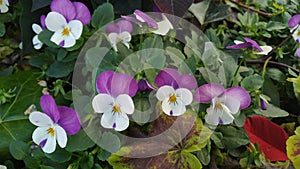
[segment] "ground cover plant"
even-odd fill
[[[294,0],[121,0],[88,0],[84,1],[62,0],[0,0],[0,168],[41,168],[45,169],[58,168],[96,168],[135,169],[154,168],[158,169],[173,168],[183,169],[218,168],[300,168],[300,63],[300,0]]]

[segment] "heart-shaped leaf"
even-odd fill
[[[265,117],[261,116],[254,116],[247,119],[244,125],[244,127],[249,137],[249,138],[252,143],[256,143],[258,144],[260,149],[270,161],[283,161],[288,160],[288,158],[286,154],[286,141],[288,137],[287,133],[278,125],[274,123]]]
[[[180,17],[184,15],[190,6],[192,5],[193,1],[194,0],[154,0],[154,2],[161,11],[161,12],[175,15]]]
[[[287,143],[286,141],[287,147],[287,154],[289,158],[293,163],[293,165],[297,168],[295,169],[299,169],[296,167],[299,167],[300,165],[300,144],[299,146],[300,140],[300,127],[297,127],[297,128],[295,132],[296,135],[294,135],[288,138]]]

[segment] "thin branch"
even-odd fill
[[[300,70],[289,65],[282,63],[274,61],[268,61],[268,64],[274,65],[275,66],[289,68],[294,71],[298,73],[300,73]],[[246,60],[246,63],[253,64],[265,64],[265,60]]]
[[[265,17],[269,18],[273,15],[272,14],[261,11],[248,6],[244,4],[239,2],[236,0],[229,0],[232,2],[238,5],[239,6],[240,6],[251,11],[259,14]]]

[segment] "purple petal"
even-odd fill
[[[230,96],[240,101],[240,109],[243,109],[249,107],[249,106],[251,102],[251,98],[249,94],[246,90],[239,86],[235,86],[235,87],[228,88],[224,93],[225,98],[226,96]]]
[[[111,83],[111,94],[115,99],[118,95],[123,94],[127,94],[131,97],[133,97],[136,93],[138,89],[138,85],[134,78],[127,74],[120,73],[116,73],[112,76]]]
[[[60,113],[60,120],[58,122],[59,125],[65,130],[68,135],[72,135],[77,133],[80,129],[80,118],[77,113],[72,109],[68,107],[63,106],[59,106],[58,109]]]
[[[44,113],[46,113],[56,124],[60,118],[60,116],[59,111],[55,102],[55,101],[51,95],[47,94],[46,94],[42,96],[41,95],[40,101],[40,105]]]
[[[138,24],[142,24],[142,22],[141,22],[135,18],[134,17],[126,16],[121,16],[122,18],[130,22],[137,23]]]
[[[219,84],[205,84],[201,86],[195,91],[194,98],[195,101],[203,103],[204,102],[209,102],[215,97],[217,97],[223,94],[225,90],[223,86]]]
[[[154,28],[158,28],[158,26],[157,22],[145,13],[139,10],[135,10],[134,13],[135,15],[141,17],[147,25]]]
[[[89,10],[83,3],[79,2],[73,2],[73,4],[75,8],[76,13],[76,17],[74,19],[81,21],[83,25],[84,25],[88,24],[91,20],[91,15]]]
[[[120,29],[118,25],[114,23],[110,24],[106,27],[106,32],[107,34],[112,33],[119,33]]]
[[[122,32],[126,32],[124,31],[131,33],[133,29],[132,25],[129,21],[123,20],[122,20],[117,23],[117,24],[120,29],[120,33]]]
[[[266,102],[262,99],[260,97],[260,106],[262,110],[267,110],[267,106]]]
[[[178,87],[181,88],[185,88],[191,90],[195,89],[197,86],[197,82],[194,76],[186,74],[184,74],[180,76],[178,80],[176,80],[178,84]]]
[[[114,74],[114,72],[110,70],[106,71],[105,71],[101,73],[98,77],[96,81],[96,88],[98,92],[99,93],[103,93],[110,94],[111,88],[111,81],[112,77]]]
[[[159,88],[165,85],[167,85],[171,86],[175,89],[179,88],[178,87],[178,83],[176,81],[180,76],[179,72],[176,70],[171,68],[167,68],[162,70],[158,73],[158,74],[155,79],[155,83],[157,86]]]
[[[297,49],[295,53],[295,54],[300,60],[300,47],[298,48]]]
[[[145,91],[151,91],[155,89],[150,85],[146,79],[141,79],[138,83],[138,90],[142,92]]]
[[[293,16],[293,18],[292,16],[288,22],[289,27],[292,28],[293,28],[300,23],[300,14],[297,14]]]
[[[46,29],[45,20],[46,16],[44,15],[43,14],[40,18],[40,22],[42,27],[42,29]]]
[[[45,140],[43,140],[38,144],[42,147],[44,147],[47,141],[47,139],[43,139]]]
[[[238,49],[247,48],[251,46],[251,44],[246,42],[247,43],[243,43],[229,46],[225,47],[228,49]]]
[[[60,13],[61,14],[65,17],[68,22],[72,20],[76,17],[76,9],[72,2],[68,0],[53,0],[50,5],[51,11]]]
[[[249,38],[244,38],[246,42],[250,43],[253,49],[260,51],[263,51],[261,47],[257,44],[257,42]]]

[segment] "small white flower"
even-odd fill
[[[178,116],[183,114],[186,110],[186,106],[192,103],[193,97],[192,93],[187,89],[185,88],[179,88],[175,90],[174,89],[173,87],[165,85],[165,86],[160,87],[157,92],[156,96],[158,100],[162,101],[162,109],[165,114],[172,116]]]
[[[8,0],[0,0],[0,13],[5,13],[10,9],[8,8],[9,4]]]
[[[291,29],[291,33],[292,32],[294,31],[293,35],[292,35],[295,41],[298,43],[300,42],[300,26],[295,26],[295,27]],[[298,30],[295,30],[296,29]]]
[[[260,55],[268,55],[268,54],[272,49],[272,47],[270,46],[261,46],[259,47],[263,50],[259,52],[255,52],[255,54]],[[236,44],[239,44],[246,43],[238,40],[234,40],[235,45]]]
[[[216,97],[212,99],[212,104],[207,110],[207,114],[205,117],[205,121],[209,124],[213,125],[224,124],[229,124],[233,122],[234,118],[232,114],[236,114],[239,110],[240,106],[240,102],[234,98],[229,96],[223,97],[225,96],[221,97]]]
[[[34,48],[38,50],[39,49],[41,48],[43,44],[38,38],[39,33],[42,32],[43,29],[39,25],[34,23],[32,26],[32,30],[37,34],[33,37],[32,41]]]
[[[67,23],[67,22],[63,15],[60,14],[56,12],[50,12],[47,16],[45,20],[45,24],[46,26],[49,30],[54,32],[50,40],[56,44],[61,46],[65,48],[68,48],[73,46],[76,44],[76,40],[79,39],[82,33],[83,28],[83,24],[78,20],[71,20],[71,21]]]
[[[115,98],[107,94],[99,94],[94,97],[94,98],[92,102],[93,109],[98,113],[104,113],[101,119],[101,125],[105,128],[114,129],[117,131],[122,131],[129,127],[129,119],[127,115],[128,114],[133,114],[134,110],[134,104],[130,96],[126,94],[121,94]]]
[[[173,26],[166,16],[163,14],[162,13],[163,20],[157,23],[158,24],[158,28],[157,30],[153,30],[152,32],[159,35],[163,35],[163,36],[167,34],[168,33],[170,29],[174,29]]]
[[[47,153],[51,153],[55,151],[56,147],[56,141],[57,141],[60,147],[63,148],[66,146],[67,142],[67,135],[65,130],[60,126],[52,121],[52,120],[49,116],[44,113],[38,112],[39,111],[35,111],[30,114],[29,119],[31,123],[37,126],[38,126],[34,131],[32,136],[33,142],[41,146],[43,151]]]
[[[131,40],[131,35],[130,33],[125,31],[126,32],[117,33],[113,32],[108,35],[108,37],[112,45],[114,50],[117,51],[118,51],[117,47],[117,43],[121,42],[122,43],[129,49],[129,43]]]

